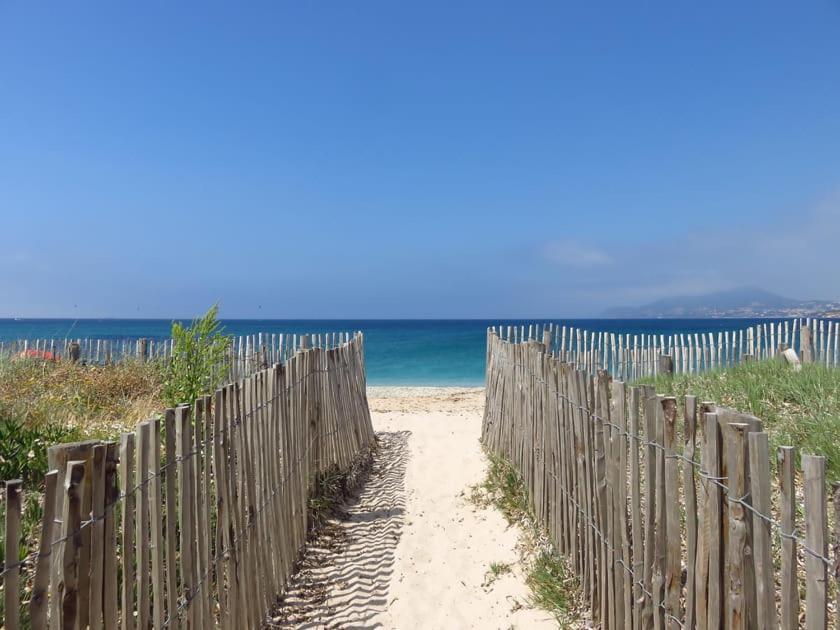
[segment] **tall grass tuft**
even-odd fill
[[[815,364],[805,364],[798,373],[782,361],[769,361],[743,363],[729,368],[696,374],[684,374],[644,379],[638,382],[653,384],[659,394],[677,396],[680,410],[684,396],[689,393],[698,396],[698,400],[708,400],[761,418],[773,448],[783,445],[796,446],[801,452],[826,456],[829,477],[840,478],[840,370]]]
[[[538,524],[532,512],[530,498],[523,479],[507,459],[485,449],[489,464],[484,481],[471,489],[470,502],[482,507],[492,506],[500,511],[509,524],[521,526],[525,534],[524,547],[531,557],[526,581],[531,591],[531,604],[551,613],[562,627],[566,627],[575,616],[573,601],[577,586],[575,579],[567,569],[565,560],[547,543],[548,537]],[[491,564],[491,573],[497,574]]]
[[[199,397],[210,393],[223,383],[227,375],[225,368],[227,352],[230,346],[230,337],[223,335],[223,329],[218,320],[218,305],[213,305],[203,317],[195,319],[187,328],[177,321],[172,324],[173,351],[172,356],[164,368],[163,399],[170,408],[180,404],[190,404]]]

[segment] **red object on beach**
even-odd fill
[[[57,361],[61,359],[59,354],[44,350],[28,349],[21,352],[19,356],[21,358],[37,358],[49,361]]]

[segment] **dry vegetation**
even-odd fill
[[[116,439],[122,431],[133,430],[137,422],[148,418],[163,409],[161,370],[156,364],[130,361],[108,366],[86,366],[63,362],[51,362],[38,359],[3,359],[0,366],[0,479],[20,477],[26,481],[38,483],[46,470],[46,448],[52,444],[89,438]]]

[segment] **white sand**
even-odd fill
[[[479,443],[484,391],[479,388],[370,388],[368,393],[375,428],[384,439],[370,478],[357,499],[346,505],[347,517],[335,523],[307,555],[302,578],[296,583],[284,611],[285,621],[279,626],[303,628],[383,628],[405,630],[416,628],[553,628],[557,625],[548,613],[530,607],[517,545],[521,532],[509,526],[494,508],[477,508],[468,501],[470,485],[482,482],[486,465]],[[491,579],[490,563],[509,563],[513,571]]]

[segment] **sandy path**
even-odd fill
[[[478,443],[484,391],[477,389],[421,388],[370,388],[369,399],[375,428],[383,441],[369,480],[356,498],[346,504],[347,515],[332,525],[308,552],[301,573],[284,608],[285,622],[278,627],[317,628],[381,628],[405,630],[416,628],[554,628],[556,624],[548,613],[530,608],[517,548],[519,531],[509,527],[496,510],[475,508],[468,500],[469,487],[482,481],[486,464]],[[509,564],[512,570],[493,579],[489,572],[491,563]]]

